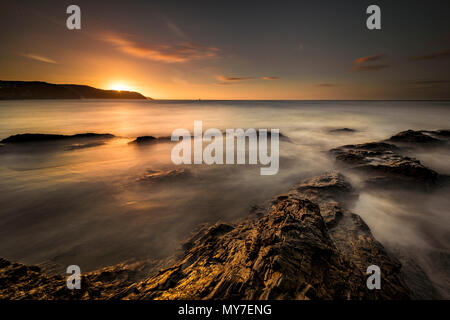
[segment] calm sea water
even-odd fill
[[[339,145],[380,140],[405,129],[450,129],[450,102],[281,101],[220,101],[208,102],[156,101],[43,100],[39,101],[0,101],[0,139],[19,133],[49,133],[72,134],[90,132],[113,134],[118,137],[98,146],[68,150],[60,145],[19,149],[12,152],[0,152],[0,256],[25,263],[56,262],[63,265],[76,264],[84,271],[120,262],[126,259],[159,258],[172,254],[192,231],[202,223],[229,222],[245,216],[250,206],[262,203],[278,193],[284,192],[301,179],[332,169],[335,164],[326,151]],[[140,146],[128,143],[135,137],[143,135],[166,136],[179,127],[193,131],[193,120],[202,120],[204,128],[278,128],[292,140],[280,144],[280,172],[274,176],[260,176],[258,166],[188,166],[193,178],[172,183],[140,183],[136,181],[148,170],[165,170],[175,168],[170,159],[171,142]],[[449,256],[449,194],[409,194],[394,200],[387,195],[363,193],[354,210],[365,219],[376,236],[383,244],[443,253]],[[438,172],[450,174],[450,152],[442,151],[437,153],[421,152],[417,157]],[[422,262],[440,281],[449,274],[426,264],[431,260],[425,253]],[[330,134],[328,130],[345,127],[358,130],[350,134]],[[444,288],[450,287],[444,280]]]

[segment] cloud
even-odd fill
[[[214,84],[218,85],[231,85],[235,83],[232,82],[219,82]]]
[[[280,78],[276,76],[266,76],[261,78],[263,79],[261,80],[279,80]]]
[[[383,54],[374,54],[376,55],[367,56],[358,58],[353,61],[353,65],[351,69],[351,71],[377,71],[386,68],[390,67],[390,65],[386,64],[366,64],[368,63],[382,59],[385,55]]]
[[[328,83],[322,83],[320,84],[316,84],[317,87],[333,87],[337,86],[336,84]]]
[[[448,45],[450,42],[450,33],[443,36],[440,36],[436,38],[432,41],[430,41],[429,45]]]
[[[410,84],[423,85],[443,84],[450,84],[450,80],[420,80],[416,81],[410,82]]]
[[[108,35],[103,38],[103,40],[114,45],[119,50],[131,56],[154,61],[158,61],[168,63],[182,63],[190,61],[215,57],[219,54],[220,49],[213,47],[204,47],[194,43],[188,42],[181,43],[177,45],[167,45],[149,46],[137,43],[121,35]]]
[[[188,38],[181,28],[173,22],[166,16],[163,15],[162,17],[168,28],[177,36],[183,39],[187,39]]]
[[[383,64],[377,64],[373,65],[357,65],[352,67],[352,71],[377,71],[385,68],[389,68],[390,66],[391,65]]]
[[[265,76],[260,78],[250,77],[249,76],[243,77],[230,77],[221,75],[217,75],[216,78],[221,81],[215,84],[220,85],[229,85],[244,82],[242,81],[255,80],[278,80],[279,78],[280,77],[272,76]]]
[[[440,59],[450,58],[450,50],[443,50],[441,51],[435,52],[418,56],[415,56],[411,58],[410,59],[414,61],[431,60]]]
[[[434,79],[430,80],[419,80],[408,82],[409,86],[410,84],[415,89],[443,89],[443,88],[447,89],[450,84],[450,80]]]
[[[234,82],[250,80],[255,79],[252,77],[229,77],[221,75],[219,75],[215,77],[217,78],[217,79],[224,82],[229,81]]]
[[[377,71],[385,68],[389,68],[390,66],[391,65],[383,64],[377,64],[373,65],[354,65],[351,70],[352,71]]]
[[[22,56],[38,61],[53,64],[57,64],[57,62],[52,59],[40,55],[34,54],[28,53],[30,54],[22,54]]]
[[[368,62],[376,61],[381,59],[386,55],[382,54],[377,54],[373,55],[364,57],[360,57],[360,58],[354,60],[354,64],[362,64]]]

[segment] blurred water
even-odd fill
[[[339,145],[380,140],[405,129],[443,129],[449,127],[450,102],[336,101],[145,101],[44,100],[40,101],[0,101],[0,139],[19,133],[56,133],[71,134],[89,132],[114,134],[118,137],[97,146],[71,150],[59,143],[17,148],[11,151],[0,150],[0,257],[31,264],[49,260],[65,265],[76,264],[86,271],[132,258],[158,258],[172,254],[193,229],[202,223],[234,220],[246,215],[251,205],[262,203],[278,193],[287,191],[294,183],[333,168],[334,162],[325,151]],[[148,170],[163,170],[176,168],[169,159],[173,144],[167,142],[143,146],[128,143],[135,137],[142,135],[167,136],[178,127],[193,131],[193,120],[203,120],[203,128],[279,128],[292,142],[280,141],[280,172],[274,176],[260,176],[258,166],[187,166],[193,176],[186,180],[163,183],[141,183],[136,181]],[[442,225],[448,222],[448,208],[443,210],[439,196],[425,194],[421,197],[434,197],[432,201],[421,200],[421,206],[414,206],[409,197],[407,211],[400,200],[386,202],[383,196],[363,195],[355,211],[362,215],[380,240],[424,246],[422,242],[448,252],[448,228]],[[435,155],[427,153],[422,155],[426,164],[441,172],[450,173],[450,153]],[[404,218],[422,216],[431,212],[434,219],[427,225],[427,236],[415,231],[414,218],[410,229]],[[373,214],[374,207],[395,216],[386,228],[384,214]],[[345,127],[355,129],[355,133],[330,134],[328,130]],[[440,237],[439,241],[429,239],[430,233]],[[404,230],[406,237],[400,237],[397,230]]]

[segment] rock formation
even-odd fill
[[[161,262],[148,260],[132,263],[124,263],[114,266],[103,268],[94,272],[87,273],[82,275],[81,284],[81,289],[77,290],[68,290],[66,283],[66,278],[60,275],[48,275],[39,266],[28,266],[18,263],[14,263],[4,259],[0,258],[0,299],[12,299],[16,300],[21,299],[43,299],[47,300],[60,299],[64,300],[95,299],[110,299],[117,295],[117,293],[131,285],[135,282],[154,272],[162,266]]]
[[[450,138],[450,130],[440,130],[432,131],[422,130],[420,131],[409,130],[398,133],[386,141],[403,145],[409,145],[427,147],[443,146],[447,143]]]
[[[134,140],[129,143],[144,144],[160,142],[169,142],[171,141],[171,137],[163,137],[145,136],[139,136]]]
[[[357,130],[350,128],[339,128],[335,129],[332,129],[327,132],[331,133],[353,133],[357,131]]]
[[[397,146],[383,142],[368,143],[353,145],[346,145],[331,150],[331,153],[335,155],[337,161],[356,171],[367,175],[366,183],[372,186],[414,185],[420,188],[429,188],[435,186],[439,179],[439,175],[435,171],[424,166],[419,160],[400,154],[400,150]]]
[[[340,174],[330,173],[301,183],[288,193],[276,197],[265,212],[259,212],[259,217],[252,217],[236,225],[218,224],[195,233],[184,245],[185,251],[177,263],[153,276],[124,290],[118,297],[130,299],[407,299],[411,295],[403,282],[399,262],[388,255],[371,234],[369,229],[359,216],[347,210],[342,202],[352,198],[352,188]],[[383,290],[367,290],[365,270],[373,263],[383,267]]]
[[[210,227],[206,227],[195,233],[183,245],[183,251],[170,266],[141,281],[136,281],[136,271],[128,266],[116,266],[83,275],[82,290],[68,290],[62,277],[45,275],[39,268],[10,263],[4,259],[0,265],[1,297],[11,299],[23,298],[64,299],[100,299],[104,298],[125,299],[409,299],[410,293],[402,279],[401,264],[387,254],[381,245],[372,236],[369,229],[359,216],[349,211],[346,206],[355,196],[353,189],[341,174],[333,172],[301,183],[285,194],[277,196],[267,208],[254,211],[247,219],[235,225],[220,223]],[[366,268],[374,263],[382,268],[382,290],[369,290],[366,285]]]

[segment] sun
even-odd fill
[[[120,83],[116,83],[116,84],[111,85],[111,89],[113,90],[120,91],[132,91],[131,88],[124,84]]]

